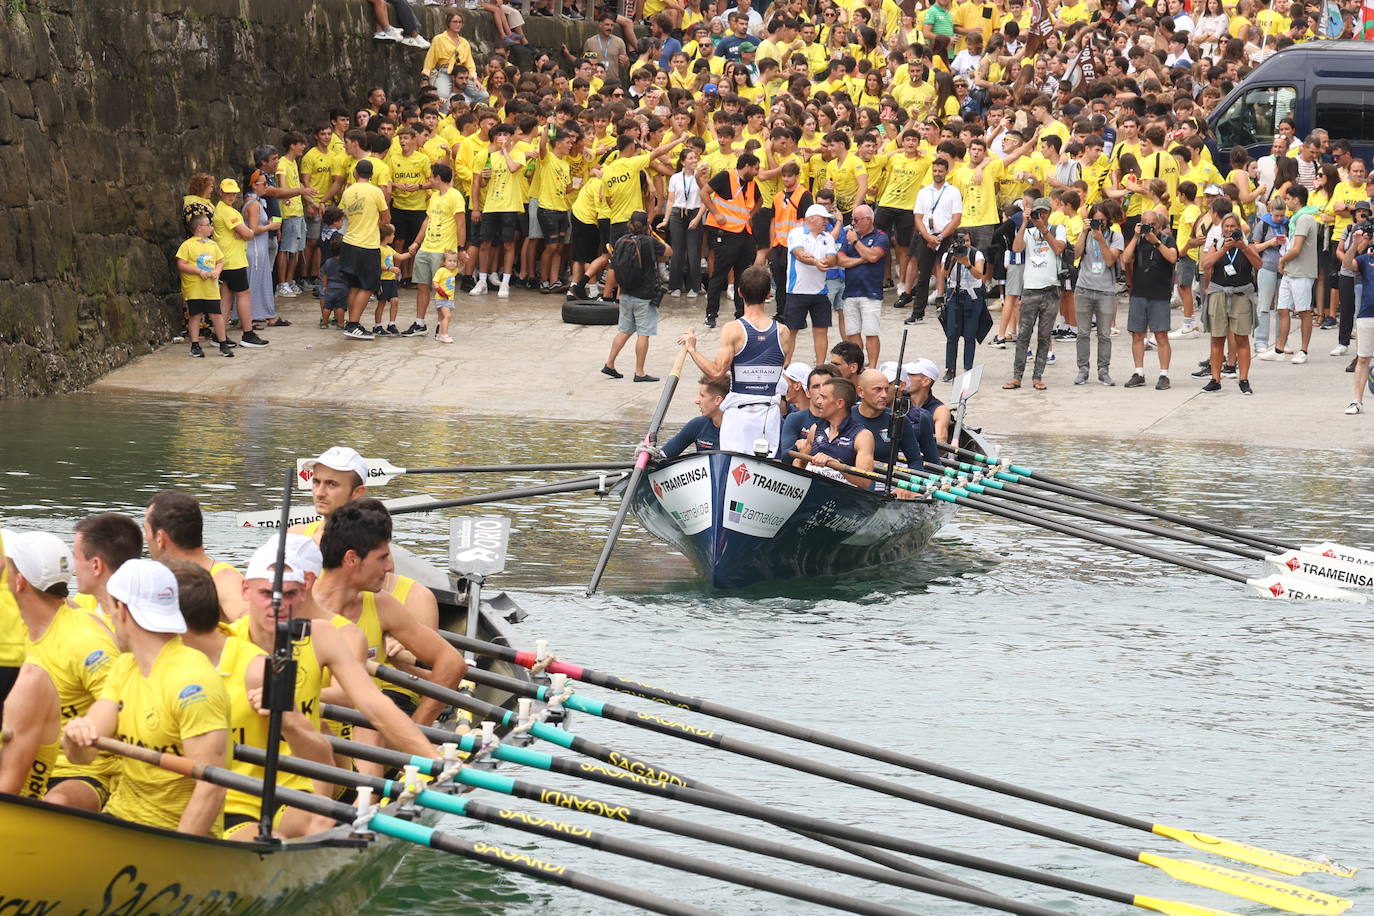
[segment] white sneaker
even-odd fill
[[[509,283],[503,281],[499,285],[496,294],[498,298],[510,298]]]
[[[1308,355],[1306,351],[1302,350],[1298,350],[1293,355],[1291,361],[1292,364],[1305,364],[1308,360]]]
[[[1184,339],[1195,339],[1201,336],[1200,330],[1196,325],[1186,324],[1179,329],[1169,332],[1169,339],[1173,340]]]
[[[670,291],[669,295],[675,298],[680,298],[683,294],[680,289],[674,289]]]
[[[1284,361],[1288,353],[1269,348],[1256,355],[1257,359],[1265,361]]]
[[[488,286],[486,278],[484,277],[479,279],[469,294],[475,296],[486,294],[488,291]]]
[[[1157,345],[1154,339],[1148,337],[1145,342],[1145,347],[1146,351],[1152,351],[1157,349]]]
[[[735,287],[733,283],[727,284],[726,297],[729,300],[733,300],[735,296]]]
[[[1329,356],[1338,357],[1346,355],[1348,352],[1348,345],[1338,345],[1330,351]]]
[[[594,299],[600,294],[600,288],[598,284],[594,283],[590,283],[587,288],[587,295],[588,299]]]
[[[698,290],[696,288],[692,288],[686,293],[686,298],[697,298],[699,294]]]
[[[290,285],[286,283],[281,283],[276,287],[274,295],[279,298],[294,298],[297,294],[292,289]]]
[[[304,291],[296,281],[290,281],[287,285],[291,288],[293,296],[299,296],[305,293]]]
[[[1362,413],[1363,410],[1361,402],[1351,402],[1347,407],[1344,412],[1347,415],[1354,415]]]
[[[399,41],[403,44],[408,46],[422,49],[426,49],[430,46],[430,42],[417,34],[417,35],[404,37]]]
[[[393,26],[379,30],[373,36],[374,40],[393,41],[400,41],[403,35],[400,29]]]

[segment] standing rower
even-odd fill
[[[781,419],[777,390],[784,363],[784,328],[764,313],[764,304],[771,286],[771,277],[766,267],[754,264],[743,271],[739,286],[745,305],[744,316],[729,323],[722,329],[720,346],[714,360],[707,359],[696,349],[697,339],[693,328],[678,340],[679,345],[685,344],[693,361],[706,376],[730,379],[730,392],[721,404],[720,449],[752,454],[759,439],[767,441],[769,455],[778,449]]]
[[[148,502],[145,514],[143,531],[150,557],[161,562],[181,561],[188,562],[208,571],[215,584],[221,612],[226,620],[236,620],[247,610],[242,597],[242,576],[232,564],[214,560],[205,552],[203,540],[203,517],[200,505],[194,497],[175,491],[165,490],[157,493]]]
[[[63,747],[70,761],[87,765],[96,758],[95,743],[99,737],[116,737],[141,747],[157,748],[203,765],[225,766],[228,752],[229,700],[218,673],[202,653],[185,645],[179,636],[187,630],[180,610],[176,579],[169,569],[153,560],[135,559],[125,562],[106,582],[105,610],[114,623],[116,641],[125,652],[112,664],[102,695],[84,716],[73,718],[64,728]],[[132,822],[197,835],[220,835],[224,788],[129,758],[121,758],[120,774],[104,813]]]

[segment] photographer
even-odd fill
[[[615,368],[616,357],[632,336],[636,336],[634,382],[658,382],[658,378],[647,374],[646,363],[650,337],[657,333],[658,309],[663,291],[659,281],[658,263],[671,255],[671,249],[649,233],[648,214],[636,210],[629,218],[626,235],[617,240],[610,258],[610,266],[620,290],[619,303],[619,326],[601,373],[617,379],[623,377]]]
[[[1133,388],[1145,386],[1144,354],[1147,333],[1154,333],[1160,369],[1156,390],[1170,389],[1169,370],[1171,355],[1169,335],[1171,317],[1170,304],[1178,251],[1173,237],[1166,227],[1167,217],[1154,210],[1147,210],[1142,213],[1135,232],[1121,255],[1128,268],[1130,293],[1127,328],[1130,333],[1135,371],[1124,387]]]
[[[946,348],[944,382],[952,381],[955,375],[960,339],[965,343],[963,369],[967,371],[973,367],[977,342],[991,329],[991,318],[986,306],[984,295],[987,266],[983,253],[972,247],[971,234],[963,229],[955,231],[952,245],[941,261],[937,280],[937,296],[943,296],[943,322],[946,339]]]
[[[1371,360],[1374,356],[1374,252],[1374,226],[1369,222],[1367,209],[1362,215],[1362,221],[1354,225],[1342,262],[1342,266],[1362,279],[1365,294],[1360,298],[1358,308],[1354,315],[1356,358],[1354,366],[1354,390],[1355,398],[1345,410],[1346,415],[1360,414],[1363,410],[1363,401]]]
[[[1365,252],[1355,247],[1355,232],[1363,232],[1365,245],[1374,235],[1374,224],[1371,220],[1371,203],[1365,199],[1353,204],[1354,219],[1345,229],[1338,243],[1337,258],[1340,268],[1338,273],[1339,311],[1338,344],[1331,352],[1331,356],[1345,356],[1352,341],[1357,303],[1367,298],[1374,299],[1374,288],[1369,288],[1368,294],[1356,292],[1356,286],[1362,283],[1359,271],[1350,269],[1345,266],[1346,255],[1354,248],[1356,256]]]
[[[1110,386],[1114,384],[1109,373],[1111,357],[1111,327],[1115,310],[1116,281],[1115,268],[1124,248],[1124,241],[1120,232],[1113,227],[1109,211],[1099,205],[1091,211],[1087,227],[1079,236],[1074,248],[1080,264],[1075,293],[1077,312],[1077,358],[1078,374],[1073,384],[1082,385],[1088,381],[1092,322],[1096,319],[1097,355],[1097,376],[1100,384]]]
[[[1036,332],[1035,358],[1031,385],[1037,390],[1046,390],[1043,378],[1054,321],[1058,312],[1060,284],[1060,257],[1067,246],[1064,226],[1050,226],[1047,221],[1052,208],[1049,200],[1042,197],[1033,202],[1028,219],[1023,220],[1012,243],[1012,252],[1024,252],[1026,259],[1022,277],[1021,312],[1013,364],[1013,378],[1003,385],[1004,389],[1020,389],[1022,383],[1032,331]]]
[[[1210,240],[1200,260],[1200,269],[1210,276],[1206,315],[1211,337],[1210,364],[1211,376],[1203,391],[1216,391],[1221,389],[1220,380],[1228,335],[1233,337],[1239,376],[1239,389],[1245,395],[1253,394],[1248,378],[1251,356],[1249,336],[1254,326],[1256,288],[1255,274],[1261,265],[1261,255],[1249,241],[1236,214],[1232,213],[1222,218],[1220,239]]]

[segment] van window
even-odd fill
[[[1236,99],[1214,123],[1218,147],[1224,150],[1234,146],[1250,147],[1272,142],[1278,123],[1294,111],[1297,97],[1296,88],[1289,86],[1265,86],[1250,89]]]
[[[1314,124],[1341,125],[1338,132],[1341,137],[1355,143],[1366,143],[1374,141],[1374,89],[1356,88],[1328,88],[1317,90],[1315,101]]]

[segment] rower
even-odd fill
[[[364,497],[333,511],[320,542],[325,570],[312,589],[319,607],[347,618],[361,629],[368,641],[368,657],[379,662],[387,657],[385,638],[394,639],[428,669],[423,676],[443,686],[456,689],[467,668],[462,656],[431,628],[420,623],[389,593],[379,590],[393,567],[390,554],[392,524],[390,515],[380,501]],[[425,697],[416,705],[387,689],[387,693],[420,725],[430,725],[444,708],[443,702]]]
[[[913,405],[920,407],[930,414],[935,430],[935,436],[938,442],[950,444],[953,418],[950,408],[942,401],[933,395],[933,386],[940,374],[938,367],[933,361],[925,358],[919,358],[902,366],[901,370],[907,385],[907,392]]]
[[[729,392],[721,404],[720,448],[725,451],[753,453],[758,439],[766,440],[770,454],[777,450],[781,421],[776,388],[784,365],[784,328],[765,314],[764,304],[771,287],[771,277],[766,267],[755,265],[743,270],[737,290],[745,302],[744,316],[726,324],[721,332],[721,343],[713,361],[698,353],[695,330],[691,329],[678,340],[679,345],[686,345],[695,364],[706,376],[729,380]]]
[[[140,557],[143,549],[142,535],[138,525],[131,519],[119,513],[109,512],[88,516],[77,523],[72,547],[73,565],[77,594],[69,600],[72,606],[105,616],[107,603],[106,584],[115,571],[126,561]]]
[[[852,409],[856,401],[856,390],[851,382],[842,378],[834,378],[823,383],[813,407],[820,419],[794,446],[805,457],[794,459],[794,467],[807,467],[820,473],[865,489],[870,482],[868,478],[844,473],[838,467],[844,465],[871,472],[874,464],[874,438],[871,432],[853,418]]]
[[[340,632],[360,663],[366,663],[368,650],[367,640],[360,628],[346,617],[323,608],[315,601],[313,587],[323,570],[322,554],[317,543],[309,537],[288,532],[286,539],[286,564],[303,575],[303,586],[300,600],[295,610],[296,617],[326,622]]]
[[[230,734],[234,743],[266,748],[270,718],[262,705],[262,690],[268,652],[222,622],[216,584],[205,569],[188,562],[173,562],[170,567],[177,579],[180,607],[188,629],[182,641],[205,654],[220,674],[230,702]],[[300,695],[314,671],[302,664],[296,683],[296,706],[281,715],[282,752],[331,766],[334,761],[331,747],[319,730],[318,713],[314,722],[301,710]],[[222,837],[236,841],[254,841],[257,837],[262,805],[260,797],[232,789],[225,793]],[[273,814],[273,834],[281,839],[301,836],[333,826],[331,821],[323,821],[300,810],[281,806]],[[275,562],[276,538],[253,555],[249,572],[272,577],[271,563]],[[277,783],[284,787],[331,796],[332,787],[315,785],[305,778],[280,772]],[[283,617],[300,593],[298,572],[288,568],[283,572]],[[262,782],[263,769],[232,758],[229,769]]]
[[[779,384],[778,396],[781,400],[780,407],[784,421],[794,411],[807,409],[811,403],[807,387],[807,379],[811,371],[811,365],[796,360],[784,368]]]
[[[940,455],[930,415],[918,407],[911,407],[904,420],[900,421],[900,431],[896,442],[890,441],[893,412],[890,407],[892,383],[884,373],[877,369],[866,369],[857,377],[857,390],[860,401],[852,411],[853,418],[870,431],[874,438],[875,460],[888,464],[894,463],[898,450],[910,468],[921,470],[924,461],[939,465]],[[882,483],[873,483],[871,489],[882,489]]]
[[[841,377],[857,384],[857,375],[865,369],[865,355],[862,347],[849,340],[841,340],[831,348],[828,357],[829,364],[836,368]]]
[[[242,616],[246,609],[242,597],[242,576],[232,564],[214,560],[205,552],[203,540],[203,514],[199,503],[194,497],[175,491],[165,490],[157,493],[149,501],[146,508],[143,529],[150,557],[166,564],[176,561],[189,562],[209,572],[215,584],[221,612],[226,620],[232,621]]]
[[[3,719],[8,738],[0,742],[0,792],[36,799],[43,798],[60,753],[60,717],[58,693],[46,671],[28,657],[23,663],[15,668],[16,676],[3,703]],[[61,541],[49,535],[66,558],[68,564],[59,574],[49,570],[42,554],[28,540],[29,536],[5,530],[1,539],[9,557],[0,562],[0,574],[14,588],[16,617],[23,612],[18,595],[45,594],[47,589],[62,590],[51,599],[58,607],[62,604],[71,562]]]
[[[155,748],[180,756],[198,765],[225,766],[228,751],[229,699],[217,671],[204,655],[181,642],[186,626],[180,610],[176,578],[167,567],[150,559],[131,559],[121,565],[106,581],[104,609],[113,621],[116,642],[124,652],[112,665],[101,696],[85,714],[68,721],[63,734],[63,750],[74,764],[89,764],[97,757],[94,745],[99,737],[115,737],[140,747]],[[139,761],[121,757],[119,774],[104,812],[127,821],[197,835],[219,836],[224,788]]]
[[[789,413],[783,421],[779,448],[774,457],[779,460],[785,460],[787,451],[796,448],[796,441],[820,421],[815,411],[816,400],[824,383],[839,376],[837,370],[829,364],[821,364],[810,370],[807,376],[806,387],[807,397],[802,407]]]
[[[4,564],[0,562],[0,726],[4,725],[4,701],[17,679],[24,661],[24,651],[25,631],[4,570]],[[5,533],[0,531],[0,556],[4,556]]]
[[[691,420],[661,448],[664,458],[676,458],[690,445],[698,452],[720,449],[721,403],[729,392],[729,385],[724,379],[702,376],[699,380],[699,390],[695,402],[701,414]]]
[[[111,632],[97,613],[74,608],[66,600],[73,563],[71,553],[58,537],[45,532],[17,533],[9,546],[14,594],[26,629],[26,658],[45,674],[58,700],[61,725],[87,712],[103,693],[105,682],[120,651]],[[99,812],[108,799],[120,766],[117,758],[103,753],[90,765],[76,765],[60,753],[55,758],[43,796],[48,802]]]

